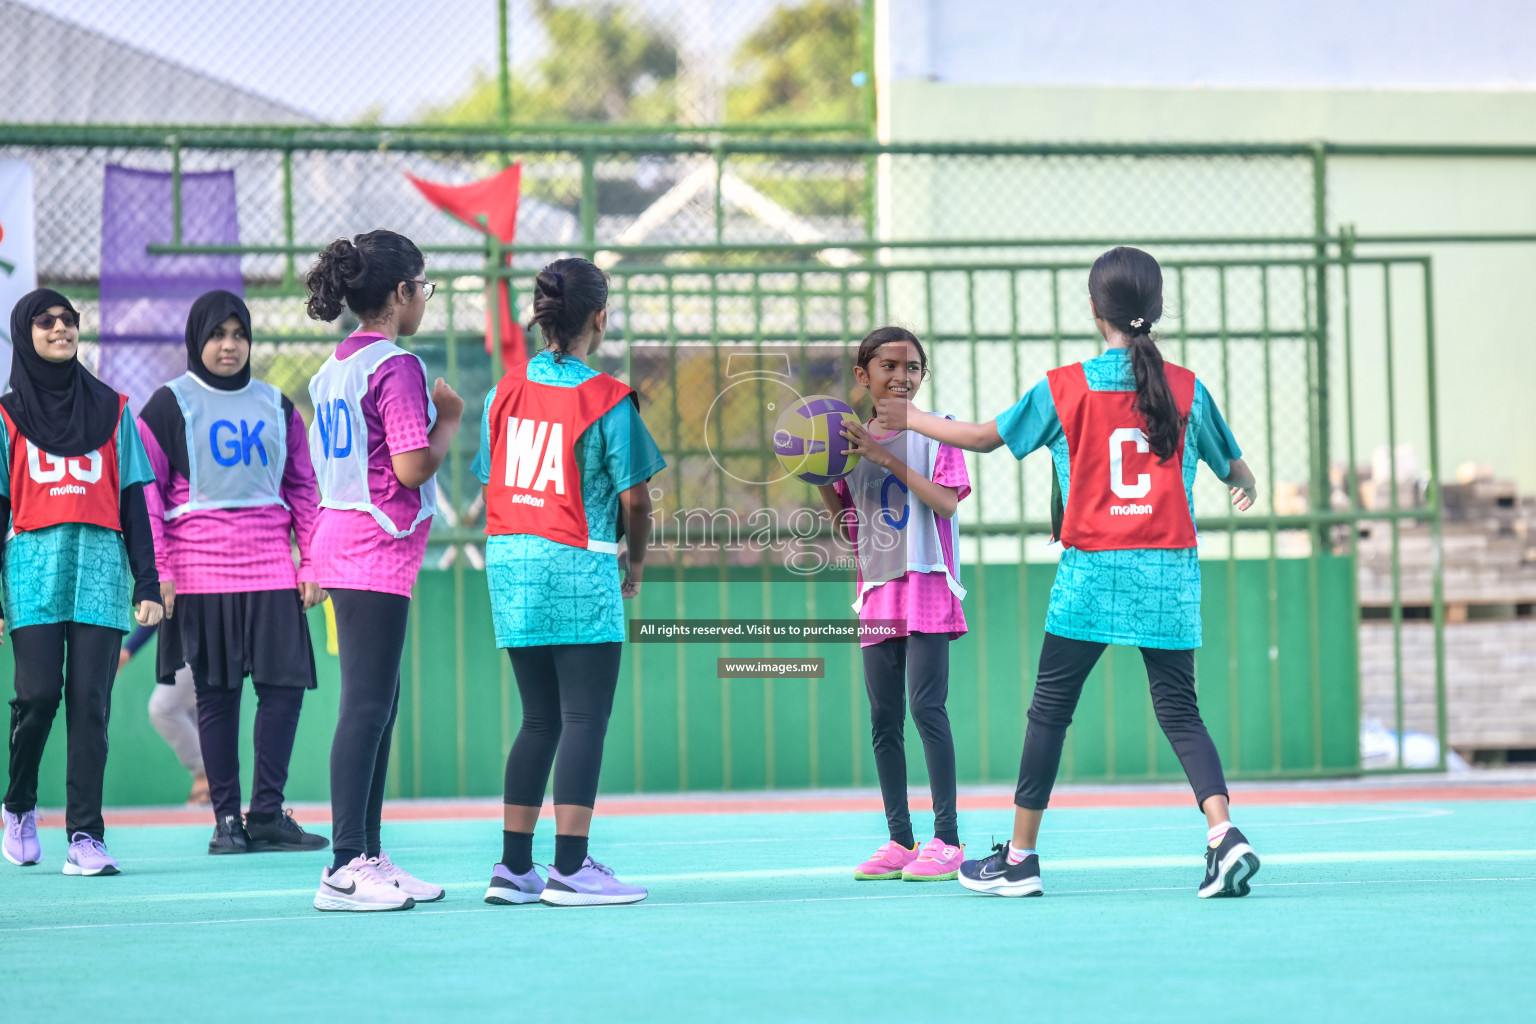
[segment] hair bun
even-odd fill
[[[554,298],[564,298],[565,282],[564,276],[560,271],[545,269],[538,275],[536,280],[539,287],[547,296]]]

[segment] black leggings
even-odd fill
[[[398,708],[401,662],[410,602],[409,597],[370,591],[329,589],[336,616],[341,682],[340,703],[330,762],[333,849],[376,856],[380,851],[380,825],[392,736]]]
[[[1045,633],[1034,696],[1030,707],[1015,805],[1030,810],[1045,810],[1059,767],[1065,735],[1086,680],[1107,644],[1076,640]],[[1194,672],[1194,651],[1140,648],[1149,678],[1154,709],[1162,730],[1170,742],[1201,805],[1208,797],[1228,794],[1219,757],[1198,711]]]
[[[254,683],[258,703],[253,734],[255,761],[250,811],[255,814],[274,814],[281,811],[293,745],[305,690],[300,687]],[[222,687],[199,687],[196,691],[199,739],[216,821],[241,814],[241,791],[239,757],[239,738],[241,690]]]
[[[3,804],[15,815],[36,808],[39,766],[61,697],[65,702],[67,730],[66,833],[84,832],[99,840],[103,839],[102,796],[108,748],[108,726],[112,689],[124,632],[101,626],[71,622],[22,626],[11,632],[15,664],[10,737],[9,784]]]
[[[946,708],[949,667],[949,640],[946,634],[915,633],[862,648],[867,693],[870,701],[873,749],[891,838],[909,847],[913,842],[907,792],[907,768],[904,744],[905,711],[903,697],[909,695],[912,718],[923,743],[935,818],[935,834],[946,839],[957,827],[955,750]]]
[[[552,766],[554,770],[554,804],[593,807],[597,793],[605,738],[618,678],[622,646],[620,641],[588,644],[566,644],[508,648],[508,652],[522,701],[522,725],[507,758],[504,780],[504,804],[537,808],[542,805]]]

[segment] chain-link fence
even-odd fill
[[[866,60],[871,3],[861,0],[473,0],[427,5],[401,0],[318,4],[302,0],[267,0],[261,4],[211,5],[190,0],[0,0],[8,35],[0,43],[0,93],[7,97],[7,120],[29,123],[160,124],[389,124],[516,126],[580,124],[681,126],[738,123],[857,130],[868,124],[872,89]],[[36,60],[42,40],[45,49],[68,59]]]

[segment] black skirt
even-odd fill
[[[183,663],[190,664],[197,687],[239,689],[247,675],[260,684],[314,689],[317,685],[315,659],[307,620],[296,588],[228,594],[184,594],[176,597],[173,618],[161,620],[156,671],[161,683],[170,683]]]

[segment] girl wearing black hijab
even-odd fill
[[[41,861],[35,818],[39,764],[62,695],[65,699],[68,735],[66,831],[71,839],[63,873],[88,876],[117,874],[119,863],[106,851],[101,807],[111,687],[132,603],[139,625],[155,625],[163,615],[143,486],[154,478],[125,397],[96,379],[78,362],[79,314],[62,294],[42,288],[25,295],[11,311],[12,356],[11,392],[0,398],[0,532],[13,531],[0,550],[0,579],[15,657],[15,698],[11,703],[9,784],[4,801],[4,856],[19,866]]]
[[[274,386],[250,377],[251,327],[248,306],[230,291],[204,293],[193,305],[186,324],[187,372],[156,391],[146,404],[138,427],[157,481],[146,490],[166,617],[160,628],[158,678],[169,685],[184,662],[191,667],[197,700],[199,738],[217,825],[208,847],[211,854],[323,849],[329,841],[303,831],[281,805],[304,691],[316,687],[314,658],[305,612],[324,599],[310,564],[310,543],[320,501],[303,423],[292,403]],[[238,753],[241,691],[248,674],[256,690],[255,768],[249,813],[242,819]],[[292,555],[295,540],[301,559],[296,572]]]

